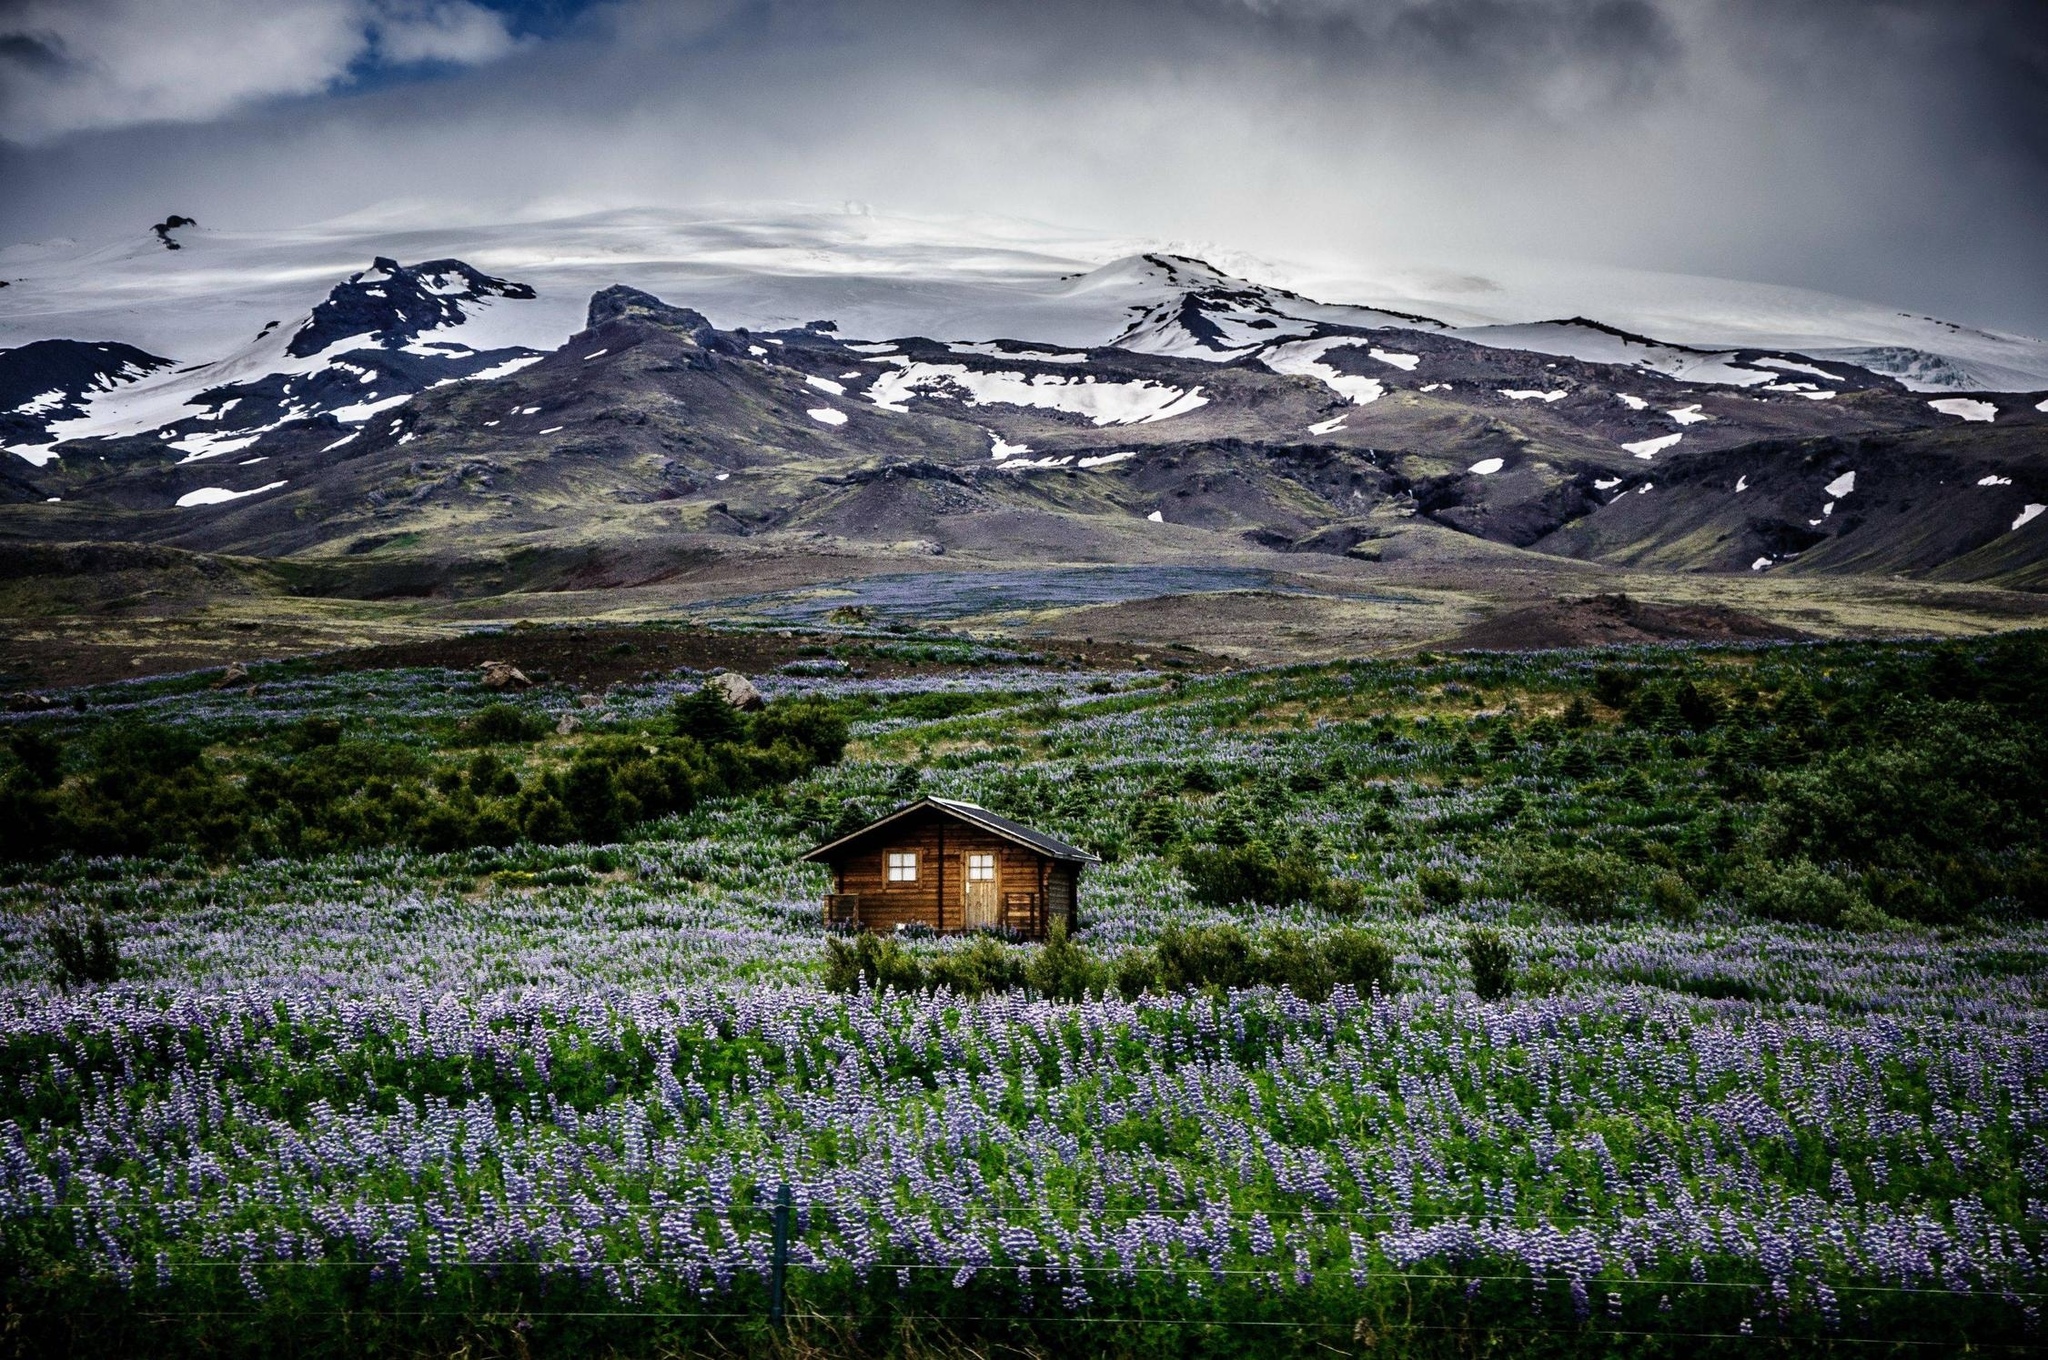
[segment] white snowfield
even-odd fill
[[[1658,453],[1676,445],[1682,440],[1683,434],[1673,434],[1623,444],[1620,446],[1638,459],[1650,460]]]
[[[1684,426],[1711,420],[1710,416],[1704,414],[1699,404],[1694,404],[1686,407],[1669,410],[1664,413],[1675,423]]]
[[[1321,361],[1330,350],[1343,347],[1359,347],[1354,337],[1335,337],[1275,345],[1260,355],[1260,363],[1274,372],[1287,375],[1313,377],[1357,405],[1369,404],[1384,395],[1386,389],[1379,379],[1344,374]]]
[[[1467,469],[1469,473],[1485,476],[1495,474],[1502,470],[1505,464],[1505,459],[1498,457],[1492,457],[1477,461]]]
[[[1995,421],[1999,409],[1994,403],[1962,397],[1929,400],[1928,405],[1938,411],[1967,421],[1988,423]]]
[[[1536,401],[1551,403],[1564,399],[1568,394],[1564,389],[1557,389],[1548,391],[1537,389],[1499,389],[1500,394],[1516,401]]]
[[[1187,389],[1140,380],[1124,382],[1098,382],[1093,376],[1075,377],[1053,374],[1027,375],[1019,371],[974,369],[967,366],[899,360],[899,367],[881,373],[862,395],[882,409],[902,413],[912,397],[960,400],[971,406],[995,404],[1053,409],[1084,416],[1097,426],[1152,423],[1190,412],[1208,403],[1199,386]]]
[[[1855,487],[1856,474],[1853,470],[1844,473],[1828,483],[1822,490],[1828,497],[1838,499],[1852,493]]]
[[[250,490],[238,491],[220,487],[204,487],[181,495],[175,502],[176,508],[193,508],[220,504],[274,490],[287,485],[286,480],[279,480]]]
[[[1889,307],[1785,287],[1554,262],[1466,261],[1454,270],[1420,263],[1268,260],[1203,242],[1118,237],[996,218],[915,218],[782,205],[692,210],[626,210],[475,225],[430,207],[382,209],[294,229],[260,232],[203,226],[180,232],[181,250],[166,252],[142,224],[96,240],[19,243],[0,248],[0,273],[11,281],[0,317],[0,348],[56,336],[128,343],[171,359],[178,367],[93,397],[85,417],[54,431],[62,439],[143,433],[192,414],[185,401],[207,387],[323,368],[348,346],[303,360],[283,353],[300,321],[329,289],[380,254],[410,262],[447,257],[537,289],[534,300],[487,299],[462,323],[414,341],[414,353],[476,351],[519,345],[552,352],[582,328],[591,293],[620,282],[705,313],[717,326],[768,332],[827,317],[869,354],[897,350],[867,337],[947,336],[979,356],[1073,365],[1102,345],[1223,362],[1256,352],[1288,362],[1289,343],[1323,345],[1320,327],[1401,328],[1662,373],[1689,382],[1784,388],[1786,373],[1835,381],[1829,362],[1860,363],[1922,391],[2037,391],[2048,387],[2048,343],[1902,313]],[[1420,358],[1381,342],[1366,353],[1405,372]],[[1372,380],[1338,375],[1360,405]],[[533,361],[525,358],[476,376],[487,381]],[[428,286],[455,293],[466,285],[452,274]],[[1784,397],[1824,400],[1833,392],[1792,390]],[[367,397],[350,418],[366,419],[379,408]],[[48,457],[30,445],[13,450],[36,462]],[[1194,323],[1182,304],[1199,294]]]
[[[829,426],[844,426],[849,418],[844,412],[829,407],[809,408],[806,413],[811,419]]]
[[[2048,510],[2048,505],[2037,503],[2027,503],[2021,513],[2012,523],[2011,528],[2015,532],[2042,514],[2044,510]]]

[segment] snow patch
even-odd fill
[[[1624,444],[1620,446],[1638,459],[1649,460],[1656,454],[1678,444],[1683,439],[1683,434],[1672,434]]]
[[[1735,493],[1741,493],[1748,489],[1746,474],[1738,476],[1738,481],[1734,489]]]
[[[178,509],[214,505],[264,493],[281,487],[287,484],[286,480],[280,480],[250,490],[238,491],[220,487],[205,487],[180,495],[174,504]]]
[[[1934,399],[1928,402],[1929,406],[1946,414],[1958,417],[1966,421],[1990,423],[1994,421],[1997,414],[1997,406],[1992,402],[1960,397]]]
[[[2013,522],[2011,528],[2016,531],[2042,514],[2044,510],[2048,510],[2048,506],[2040,503],[2027,503],[2020,514]]]
[[[1647,408],[1648,404],[1646,399],[1629,394],[1621,393],[1615,393],[1616,397],[1631,410],[1640,411]]]
[[[1537,401],[1552,403],[1561,400],[1568,394],[1563,389],[1547,391],[1532,389],[1499,389],[1501,395],[1517,401]]]
[[[1752,563],[1750,568],[1753,572],[1765,570],[1772,565],[1772,559],[1767,556],[1756,558]]]
[[[587,362],[603,355],[608,352],[608,348],[602,348],[584,356],[583,360]]]
[[[1158,523],[1164,523],[1163,512],[1155,510],[1145,517],[1149,522]]]
[[[1981,487],[1988,486],[2006,486],[2012,484],[2011,478],[1992,474],[1979,479],[1976,484]]]
[[[813,375],[806,375],[805,382],[810,386],[835,396],[845,396],[846,389],[843,383],[830,379]]]
[[[1005,344],[994,342],[959,342],[946,345],[950,352],[966,355],[1059,364],[1074,364],[1087,362],[1089,356],[1085,353],[1039,350],[1029,345]]]
[[[911,397],[954,398],[975,406],[987,404],[1040,407],[1083,415],[1097,425],[1152,423],[1181,415],[1207,404],[1199,386],[1188,391],[1147,381],[1098,382],[1093,375],[1077,378],[1048,374],[1028,376],[1020,372],[975,370],[964,365],[906,362],[895,371],[882,373],[863,395],[880,408],[904,413]]]
[[[1028,444],[1010,444],[995,430],[987,430],[992,442],[991,456],[998,460],[1020,456],[1032,452]]]
[[[61,387],[35,396],[14,408],[14,414],[37,415],[57,408],[65,404],[68,399],[67,395]]]
[[[359,437],[361,432],[357,430],[323,447],[320,452],[325,453],[342,447],[354,441]]]
[[[841,426],[847,423],[848,416],[843,412],[831,407],[809,408],[806,413],[811,419],[830,426]]]
[[[469,375],[467,379],[459,379],[455,381],[488,381],[507,376],[542,360],[546,355],[534,355],[515,358]]]
[[[1320,435],[1327,435],[1343,430],[1347,416],[1341,415],[1308,426],[1309,432]]]
[[[1367,352],[1372,359],[1404,371],[1415,371],[1421,360],[1421,356],[1372,348]]]
[[[1468,468],[1468,473],[1484,476],[1491,475],[1500,471],[1505,466],[1505,459],[1498,457],[1493,457],[1480,460]]]
[[[750,345],[747,352],[754,357],[765,357],[769,352],[765,347],[758,345]]]
[[[1124,450],[1107,454],[1080,458],[1075,465],[1081,468],[1090,468],[1106,466],[1137,457],[1136,451]]]
[[[1712,417],[1704,413],[1699,403],[1685,407],[1668,410],[1664,413],[1677,424],[1685,426],[1710,420]]]
[[[1385,394],[1384,384],[1375,379],[1344,374],[1320,361],[1329,350],[1344,347],[1356,347],[1356,341],[1346,336],[1284,343],[1272,347],[1260,355],[1260,362],[1270,370],[1280,374],[1315,378],[1357,405],[1369,404]]]
[[[899,348],[895,342],[882,342],[880,343],[852,343],[845,345],[846,349],[865,354],[886,354],[893,353]]]
[[[1608,490],[1620,485],[1622,478],[1615,477],[1604,479],[1596,479],[1593,485],[1596,490]]]
[[[1843,474],[1824,486],[1823,491],[1829,497],[1838,499],[1851,493],[1855,487],[1856,474],[1853,470]]]
[[[547,427],[538,431],[539,434],[544,435],[562,431],[566,426],[558,425],[551,427]]]
[[[351,424],[366,421],[379,412],[404,404],[410,397],[402,394],[380,400],[371,400],[359,404],[338,408],[332,412],[337,421]]]
[[[1448,390],[1453,385],[1447,382],[1435,382],[1421,386],[1418,390],[1424,393],[1434,392],[1440,390]]]

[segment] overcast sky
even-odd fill
[[[140,228],[174,210],[221,227],[287,226],[410,198],[476,217],[565,208],[763,199],[862,200],[891,211],[988,212],[1122,232],[1217,240],[1256,253],[1338,251],[1363,261],[1537,255],[1799,284],[1978,323],[2048,336],[2048,0],[777,0],[0,0],[0,242]]]

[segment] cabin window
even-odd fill
[[[918,881],[918,857],[916,852],[904,851],[887,852],[886,860],[887,868],[887,881],[891,883],[914,883]]]
[[[994,881],[996,877],[996,859],[994,854],[989,852],[973,852],[968,854],[968,880],[973,881]]]

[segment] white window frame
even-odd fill
[[[995,882],[997,877],[996,855],[992,852],[968,852],[967,877],[970,882]]]
[[[885,878],[888,885],[914,884],[919,881],[918,853],[914,851],[890,851],[885,853]]]

